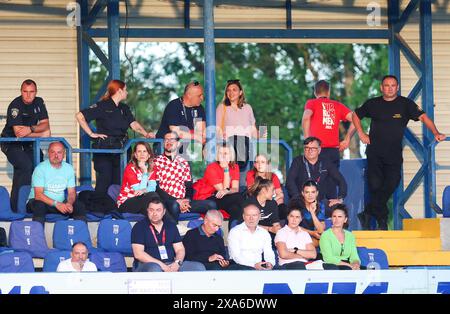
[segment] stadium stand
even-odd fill
[[[0,221],[10,221],[21,220],[26,217],[25,216],[24,214],[20,213],[14,213],[11,209],[9,192],[7,190],[4,186],[0,186]]]
[[[446,186],[443,193],[442,201],[443,217],[450,217],[450,186]]]
[[[128,256],[132,255],[131,242],[131,224],[126,220],[121,220],[103,219],[100,223],[98,228],[97,237],[97,245],[100,250],[107,252],[117,252],[122,253]]]
[[[47,245],[46,241],[43,227],[41,223],[34,221],[15,221],[11,223],[9,233],[9,246],[16,251],[25,251],[29,253],[33,257],[44,258],[50,250]]]
[[[0,255],[0,273],[14,273],[31,272],[35,271],[33,263],[32,257],[29,253],[25,252],[5,252]]]
[[[73,244],[77,242],[81,242],[85,243],[91,253],[94,249],[92,245],[90,234],[86,222],[79,220],[67,220],[63,221],[56,221],[53,232],[53,247],[60,250],[71,250]]]
[[[59,263],[64,260],[67,259],[71,258],[71,251],[61,250],[53,250],[46,255],[44,260],[43,269],[44,272],[56,272]]]
[[[97,267],[98,271],[122,272],[127,272],[127,266],[123,255],[117,252],[96,252],[91,254],[89,260],[94,263]]]

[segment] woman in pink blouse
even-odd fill
[[[246,103],[244,91],[239,80],[228,80],[226,85],[223,99],[216,109],[217,137],[226,141],[233,146],[236,154],[236,160],[241,170],[245,168],[249,159],[249,146],[250,138],[258,138],[258,133],[252,108],[248,103]]]

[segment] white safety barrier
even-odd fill
[[[154,293],[169,294],[173,293],[182,294],[252,294],[275,293],[309,294],[316,293],[338,293],[357,294],[380,293],[408,294],[415,293],[450,293],[450,270],[438,270],[413,269],[409,270],[338,271],[217,271],[173,273],[109,273],[105,272],[89,273],[28,273],[0,274],[0,289],[2,294],[15,293],[42,293],[59,294],[66,293],[87,294],[106,293],[117,294]]]

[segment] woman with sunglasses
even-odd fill
[[[340,270],[357,270],[361,269],[360,263],[360,259],[357,252],[356,241],[354,235],[345,229],[348,225],[348,210],[344,204],[337,204],[333,209],[331,215],[332,223],[332,227],[324,232],[323,233],[320,240],[320,249],[324,262],[336,265]]]
[[[258,154],[255,159],[252,169],[247,172],[246,179],[246,185],[249,190],[255,182],[255,178],[259,177],[270,180],[273,184],[274,188],[274,199],[276,202],[278,207],[279,217],[281,220],[286,219],[287,213],[287,207],[284,203],[284,195],[279,178],[276,174],[270,171],[270,161],[266,155],[262,154]]]
[[[256,122],[252,108],[248,103],[246,103],[244,91],[239,80],[228,80],[225,89],[224,96],[221,103],[218,106],[216,110],[217,137],[226,141],[233,145],[236,156],[236,160],[241,170],[246,168],[249,158],[249,144],[250,138],[258,138],[258,132],[256,126]]]

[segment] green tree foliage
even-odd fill
[[[379,79],[388,72],[387,45],[337,44],[280,44],[224,43],[216,45],[216,105],[220,102],[223,96],[227,79],[240,79],[245,91],[247,102],[252,105],[258,125],[279,126],[280,138],[286,141],[294,150],[294,154],[301,154],[301,122],[305,101],[313,97],[313,86],[316,80],[325,79],[331,82],[333,98],[342,102],[352,109],[359,107],[367,98],[377,96],[379,89]],[[159,126],[162,113],[168,101],[181,94],[185,84],[190,81],[197,80],[204,83],[204,52],[202,44],[192,43],[177,44],[178,49],[168,51],[162,56],[150,53],[155,44],[140,43],[127,51],[128,58],[122,58],[122,76],[127,83],[129,93],[128,102],[137,118],[147,129],[156,130]],[[92,88],[92,99],[106,78],[107,72],[96,60],[91,60]],[[352,156],[359,157],[359,142],[356,135],[351,145]],[[366,129],[369,123],[366,118],[363,122]]]

